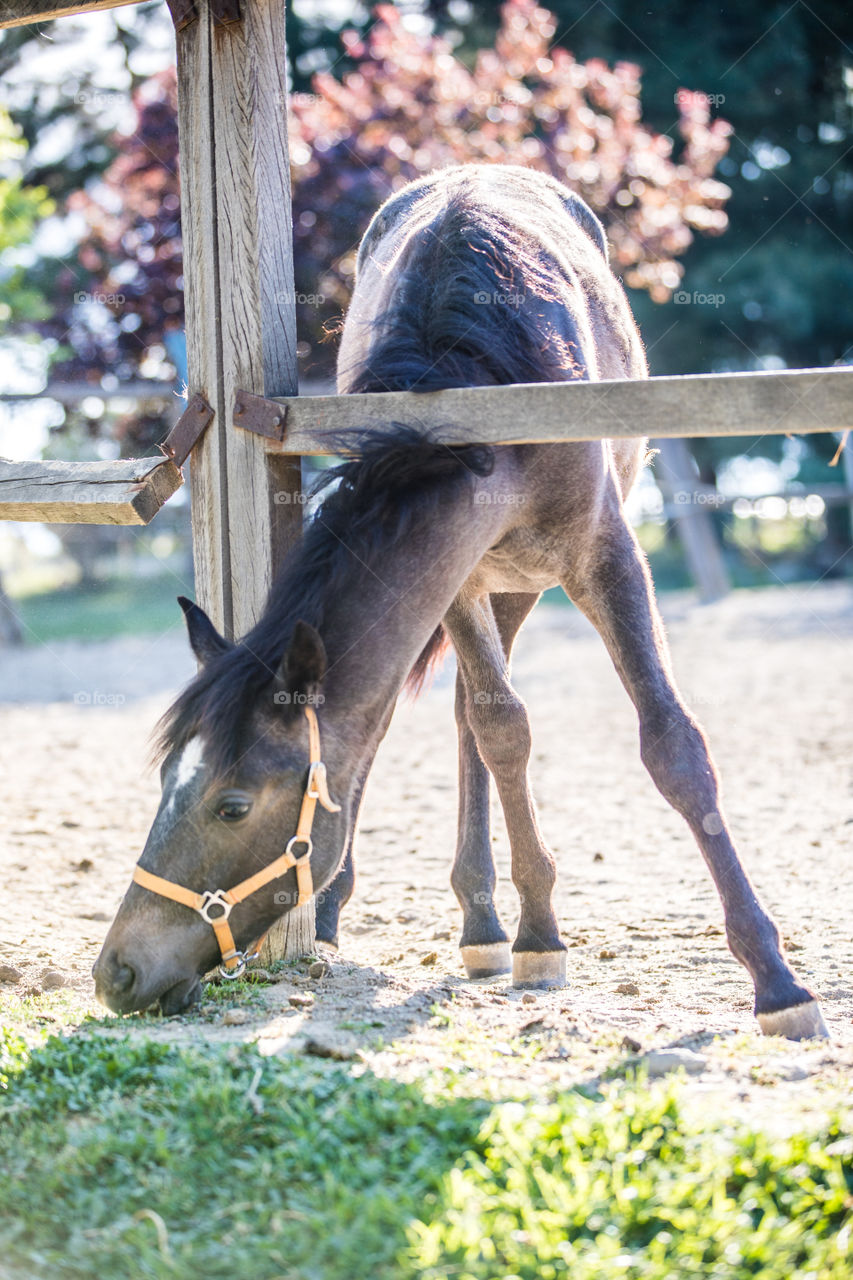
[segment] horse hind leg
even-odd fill
[[[457,673],[455,706],[459,744],[459,794],[457,847],[451,874],[451,885],[463,912],[463,927],[460,942],[460,953],[468,979],[495,977],[511,970],[510,943],[494,904],[496,874],[490,836],[489,775],[477,749],[476,741],[468,719],[465,682],[460,669]]]
[[[463,749],[469,754],[476,743],[477,764],[462,780],[479,788],[468,812],[470,818],[477,817],[477,833],[469,836],[469,845],[464,845],[464,830],[460,827],[460,855],[455,866],[454,887],[471,887],[479,873],[480,906],[488,909],[479,919],[501,932],[488,940],[497,958],[499,943],[505,971],[510,959],[514,986],[565,986],[567,958],[551,903],[555,874],[554,862],[540,835],[526,773],[530,749],[530,730],[526,709],[507,679],[507,657],[513,637],[538,596],[523,595],[514,606],[509,596],[493,596],[493,602],[456,600],[444,621],[456,649],[459,667],[458,714],[464,710],[468,736]],[[521,901],[520,925],[509,956],[506,951],[506,937],[493,909],[494,869],[488,832],[488,773],[495,778],[507,824],[512,853],[512,877]],[[462,874],[471,866],[479,869],[467,883]],[[478,921],[470,906],[465,920]],[[472,850],[479,850],[479,863],[470,859]],[[463,933],[463,942],[475,935]]]
[[[721,809],[717,777],[704,735],[681,701],[671,673],[668,648],[645,560],[627,523],[614,488],[600,527],[586,552],[583,574],[568,573],[563,587],[601,633],[621,679],[639,712],[642,759],[662,795],[687,820],[711,873],[723,905],[729,948],[754,980],[756,1015],[763,1032],[798,1039],[827,1035],[815,995],[797,981],[784,956],[777,927],[760,902],[739,859]]]

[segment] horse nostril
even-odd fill
[[[117,953],[113,951],[106,959],[106,976],[109,987],[114,991],[118,993],[126,992],[132,987],[135,980],[135,971],[131,966],[121,961]]]
[[[133,984],[135,977],[134,971],[130,966],[124,965],[119,965],[115,970],[113,982],[114,987],[117,991],[124,992],[128,991]]]

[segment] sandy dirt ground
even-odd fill
[[[750,982],[726,949],[718,899],[689,832],[654,789],[638,758],[636,716],[595,633],[572,609],[541,605],[520,634],[514,680],[529,706],[534,734],[532,773],[542,827],[558,863],[557,909],[568,948],[569,987],[554,993],[515,993],[506,981],[467,983],[456,951],[461,915],[449,887],[456,800],[452,661],[417,704],[401,703],[375,766],[359,827],[357,891],[342,921],[341,948],[320,978],[295,965],[273,985],[252,987],[233,1000],[214,990],[197,1013],[175,1019],[131,1018],[114,1026],[172,1039],[258,1039],[264,1052],[311,1051],[361,1057],[377,1070],[406,1074],[447,1069],[499,1090],[598,1078],[637,1054],[676,1046],[697,1098],[715,1096],[783,1118],[849,1098],[853,1051],[853,701],[850,682],[853,594],[847,583],[736,594],[714,606],[697,607],[683,596],[663,600],[677,675],[686,698],[706,727],[723,781],[725,807],[751,875],[779,923],[795,968],[820,995],[831,1039],[807,1046],[760,1038],[752,1019]],[[158,715],[193,668],[178,626],[163,637],[88,646],[69,643],[2,657],[0,731],[3,906],[0,963],[19,972],[0,987],[7,1003],[36,1021],[67,1025],[93,1004],[90,969],[156,810],[158,779],[145,765],[148,737]],[[510,932],[517,918],[505,830],[495,802],[494,845],[500,876],[498,903]],[[62,983],[66,1005],[57,1005],[50,987]],[[653,1073],[679,1059],[652,1061]]]

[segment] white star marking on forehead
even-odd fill
[[[203,764],[203,745],[201,739],[198,735],[188,741],[182,751],[178,761],[177,769],[168,802],[166,812],[170,813],[174,808],[177,792],[189,783]]]

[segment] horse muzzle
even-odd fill
[[[200,1001],[202,988],[199,974],[194,969],[182,974],[175,965],[152,972],[144,972],[134,959],[106,943],[92,970],[97,999],[114,1013],[124,1014],[142,1011],[158,1004],[161,1012],[167,1016],[179,1013]]]

